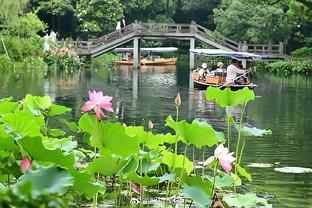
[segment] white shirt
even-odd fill
[[[53,31],[51,31],[50,36],[51,40],[55,42],[56,42],[56,33]]]
[[[227,68],[227,72],[226,81],[227,83],[231,83],[235,81],[234,80],[237,76],[238,73],[245,73],[246,71],[242,69],[240,69],[236,66],[234,64],[230,64]]]

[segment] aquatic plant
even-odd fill
[[[255,194],[239,194],[231,191],[233,187],[242,185],[241,176],[251,179],[250,175],[240,164],[242,158],[245,141],[235,152],[235,159],[229,149],[223,146],[226,141],[223,134],[214,130],[212,126],[205,122],[179,120],[179,108],[181,104],[181,97],[179,93],[173,102],[178,110],[174,120],[172,116],[167,117],[165,125],[173,130],[175,134],[165,133],[156,134],[152,132],[153,123],[149,120],[146,131],[143,126],[128,126],[110,119],[104,119],[102,109],[112,112],[112,97],[103,95],[101,91],[89,91],[89,99],[81,109],[87,112],[82,115],[77,123],[63,119],[62,115],[68,113],[72,109],[59,105],[52,104],[50,96],[43,97],[28,95],[21,101],[15,102],[10,98],[0,99],[0,205],[20,205],[34,207],[41,205],[53,204],[57,207],[89,205],[96,207],[100,204],[113,204],[117,206],[130,206],[134,202],[141,207],[150,204],[161,204],[158,206],[181,206],[188,203],[190,207],[208,207],[218,204],[239,207],[252,207],[258,205],[269,207],[265,199],[258,198]],[[221,107],[240,105],[245,106],[248,101],[254,99],[253,93],[246,89],[234,92],[224,91],[208,88],[207,97],[215,100]],[[270,133],[269,131],[245,127],[241,119],[238,125],[228,114],[229,126],[237,128],[242,139],[255,135],[259,136]],[[215,149],[214,155],[207,160],[199,161],[190,160],[187,153],[191,146],[198,149],[208,148]],[[51,120],[63,124],[64,128],[60,129],[51,127]],[[178,150],[179,144],[185,147],[182,155]],[[194,165],[200,165],[202,171],[198,172]],[[74,137],[82,138],[82,142],[78,143]],[[161,203],[160,201],[162,194],[167,194]],[[88,114],[93,109],[96,115]],[[232,172],[232,163],[234,167]]]

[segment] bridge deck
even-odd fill
[[[221,35],[215,33],[195,23],[187,24],[173,24],[151,23],[140,23],[136,22],[121,29],[113,32],[91,41],[71,41],[69,42],[77,53],[79,55],[95,57],[112,50],[117,47],[137,38],[144,39],[168,39],[168,38],[184,40],[189,40],[194,39],[220,49],[231,51],[253,52],[261,55],[265,58],[272,59],[283,59],[287,57],[285,53],[283,43],[272,45],[274,44],[251,44],[236,42]]]

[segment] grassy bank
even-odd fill
[[[301,61],[297,60],[299,61],[279,61],[271,63],[263,62],[256,62],[255,65],[255,69],[258,71],[267,71],[275,74],[287,76],[288,75],[293,74],[312,75],[312,61],[310,60]]]

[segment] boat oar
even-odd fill
[[[240,78],[244,76],[250,72],[250,70],[247,70],[246,72],[238,76],[234,79],[233,78],[232,82],[227,82],[220,86],[219,88],[221,88],[225,86],[230,83],[231,83]]]

